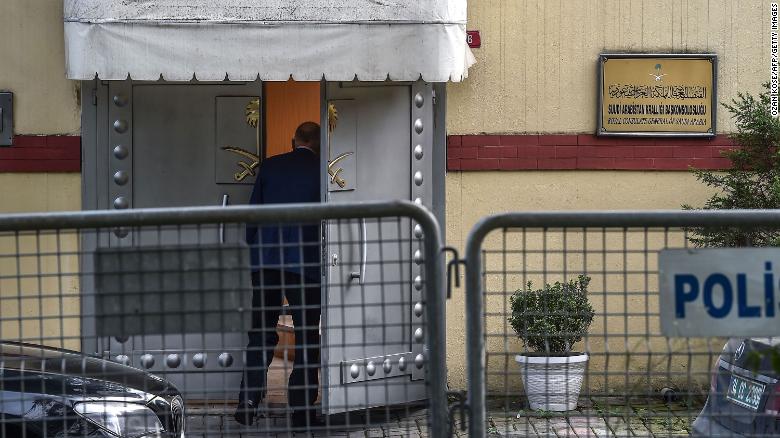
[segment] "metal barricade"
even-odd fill
[[[439,226],[431,213],[414,203],[399,202],[186,208],[7,215],[0,217],[0,386],[2,436],[135,436],[153,432],[166,436],[286,436],[298,430],[320,436],[352,434],[396,436],[423,435],[442,437],[448,434],[444,326],[443,267]]]
[[[566,212],[511,213],[484,218],[471,230],[466,247],[466,290],[468,407],[470,436],[554,436],[561,437],[606,436],[726,436],[731,429],[748,436],[776,436],[780,431],[777,408],[780,403],[777,375],[734,364],[740,348],[763,348],[780,343],[780,339],[732,339],[724,346],[725,338],[668,338],[662,335],[659,321],[658,252],[669,248],[692,248],[690,237],[702,229],[780,229],[779,211],[742,211]],[[759,392],[741,401],[739,393],[726,389],[735,381]],[[535,358],[528,347],[570,352],[557,357]],[[586,366],[572,352],[587,353]],[[579,396],[566,394],[581,385]],[[561,383],[553,381],[554,374],[564,379]],[[580,330],[592,318],[590,329]]]

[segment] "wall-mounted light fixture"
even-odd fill
[[[13,142],[13,93],[9,92],[0,92],[0,146],[11,146]]]

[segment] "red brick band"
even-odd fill
[[[730,161],[721,156],[721,151],[736,147],[734,141],[724,135],[719,135],[712,139],[599,137],[592,135],[449,135],[448,140],[448,157],[447,168],[452,171],[511,170],[685,170],[691,168],[716,170],[730,167]]]
[[[0,147],[0,172],[81,172],[81,136],[53,136],[14,136],[13,146],[7,147]]]
[[[691,168],[718,170],[729,167],[729,161],[720,155],[721,151],[735,147],[734,141],[722,134],[713,139],[645,138],[607,138],[590,135],[450,135],[448,139],[448,170],[458,171],[495,170],[684,170]],[[81,138],[77,136],[15,136],[13,147],[0,147],[0,172],[81,172]]]

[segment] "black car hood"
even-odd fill
[[[86,356],[76,352],[24,344],[0,342],[0,384],[4,391],[44,394],[82,399],[97,397],[102,398],[143,399],[148,400],[150,395],[155,396],[177,393],[175,388],[162,379],[134,368],[97,358]]]

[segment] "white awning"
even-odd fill
[[[466,0],[64,0],[67,78],[86,80],[98,77],[105,80],[155,80],[184,81],[261,80],[348,81],[356,79],[364,81],[412,81],[422,79],[429,82],[462,81],[475,61],[466,42]]]

